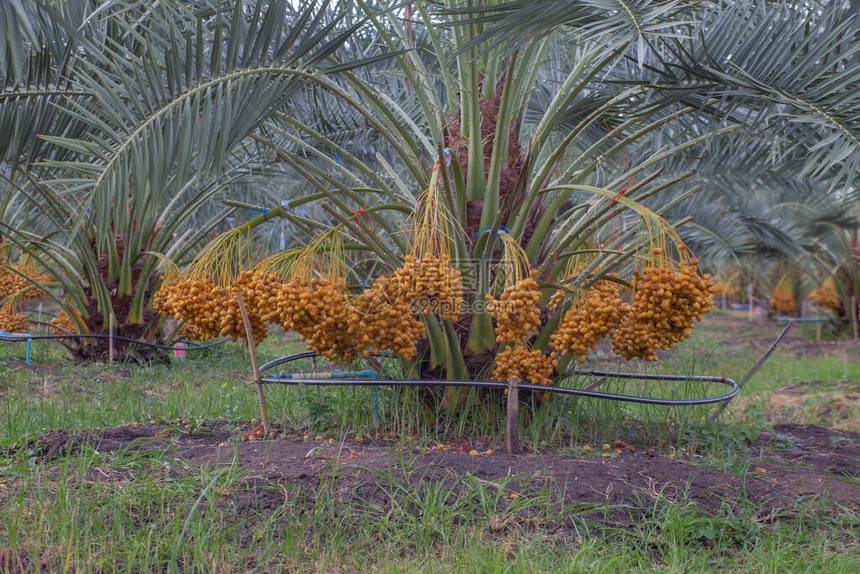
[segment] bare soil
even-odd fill
[[[399,503],[391,481],[417,489],[441,485],[459,494],[467,494],[468,479],[504,495],[504,501],[549,491],[554,505],[569,512],[578,512],[617,526],[630,526],[657,501],[680,505],[692,503],[711,516],[726,511],[726,502],[749,500],[758,519],[766,522],[793,515],[803,502],[822,502],[860,511],[860,444],[860,433],[799,425],[777,425],[772,433],[763,431],[749,449],[749,458],[729,469],[708,467],[706,459],[677,460],[647,447],[603,457],[598,445],[586,456],[553,453],[532,453],[513,456],[498,453],[471,455],[463,447],[444,450],[397,445],[387,441],[341,442],[281,433],[276,439],[247,440],[249,428],[226,421],[210,421],[192,431],[191,424],[125,426],[76,433],[63,430],[51,432],[27,447],[44,464],[89,445],[104,453],[124,449],[152,452],[203,467],[230,465],[236,460],[243,469],[242,487],[232,495],[239,515],[270,514],[286,503],[310,507],[321,494],[346,504],[367,503],[380,510]]]

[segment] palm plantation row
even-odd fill
[[[548,385],[608,334],[620,356],[649,358],[680,340],[712,305],[712,271],[729,291],[753,283],[775,294],[789,282],[792,296],[815,287],[840,301],[828,306],[843,317],[857,288],[855,174],[860,160],[858,26],[848,3],[694,2],[461,2],[429,3],[339,2],[295,6],[285,0],[101,3],[91,0],[3,4],[4,40],[0,102],[2,185],[0,232],[8,282],[7,315],[41,293],[54,301],[64,330],[104,334],[115,316],[118,335],[160,341],[168,336],[158,315],[177,318],[185,338],[246,337],[236,293],[247,303],[257,343],[271,322],[301,334],[311,348],[339,362],[382,350],[401,357],[413,377],[522,379]],[[105,349],[81,341],[73,349],[82,358],[101,356]]]

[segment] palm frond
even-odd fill
[[[69,114],[88,125],[88,131],[94,135],[85,138],[51,137],[49,141],[73,154],[71,159],[44,161],[53,168],[78,174],[82,185],[74,188],[88,197],[80,216],[92,205],[102,225],[97,242],[106,246],[111,240],[108,223],[122,204],[114,201],[118,190],[126,190],[132,203],[145,196],[156,204],[182,186],[193,174],[219,170],[232,150],[275,111],[282,109],[301,87],[326,72],[312,71],[350,37],[351,29],[338,29],[339,16],[325,10],[304,12],[302,21],[285,23],[286,0],[256,2],[248,13],[239,4],[231,11],[218,10],[205,23],[194,10],[169,3],[171,10],[153,8],[145,20],[117,17],[111,20],[119,38],[140,43],[139,53],[129,53],[125,45],[114,41],[82,63],[78,81],[94,98],[69,104]],[[68,191],[63,179],[52,182],[57,191]],[[88,49],[95,50],[95,45],[85,44]]]
[[[664,97],[690,102],[708,109],[713,119],[742,122],[754,129],[767,132],[772,142],[770,154],[774,161],[781,161],[799,151],[807,156],[800,176],[827,179],[831,188],[850,193],[860,162],[860,129],[857,120],[860,115],[860,40],[856,28],[858,16],[849,12],[840,2],[824,8],[795,6],[789,7],[759,0],[755,2],[720,2],[704,13],[701,24],[688,40],[674,40],[666,45],[667,56],[657,81],[664,90]]]
[[[523,47],[527,42],[542,38],[561,28],[566,28],[592,40],[608,45],[623,43],[634,43],[636,58],[641,66],[648,58],[653,40],[675,35],[676,15],[699,2],[688,0],[655,1],[651,0],[590,0],[578,2],[563,0],[514,0],[497,4],[489,4],[476,7],[456,7],[441,11],[448,17],[453,17],[452,25],[484,25],[484,32],[462,47],[466,50],[483,44],[485,50],[500,47],[511,50]]]

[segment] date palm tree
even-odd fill
[[[841,7],[792,7],[770,4],[660,2],[548,2],[448,3],[438,12],[415,2],[415,21],[404,22],[393,12],[371,18],[382,43],[399,53],[391,66],[341,75],[335,85],[317,87],[316,101],[322,104],[314,124],[277,113],[270,125],[274,135],[260,138],[316,190],[290,207],[325,199],[327,216],[344,226],[357,250],[372,253],[387,268],[400,266],[408,246],[398,243],[398,230],[409,225],[404,215],[414,210],[438,161],[449,165],[430,185],[439,185],[450,200],[451,252],[457,254],[474,302],[493,291],[495,235],[505,229],[518,241],[549,291],[564,278],[558,260],[602,243],[619,228],[627,235],[626,250],[603,249],[591,270],[628,266],[635,253],[640,204],[681,221],[681,207],[695,202],[697,185],[668,194],[664,191],[692,177],[694,169],[662,171],[679,156],[710,154],[717,138],[731,133],[758,142],[745,158],[754,167],[789,164],[803,150],[798,177],[816,177],[842,198],[852,198],[854,167],[860,156],[852,113],[858,103],[851,87],[857,78],[856,33],[848,11]],[[431,352],[449,378],[476,377],[496,348],[491,313],[476,306],[466,319],[454,323],[427,318]],[[740,251],[768,242],[775,252],[797,250],[802,238],[797,229],[780,229],[782,219],[722,219],[710,228],[704,250],[734,239],[741,222],[745,238]],[[545,348],[558,317],[544,323],[533,344]],[[746,183],[759,189],[755,200],[767,204],[768,186],[754,185],[757,174]],[[567,286],[586,286],[598,276],[585,272]],[[705,225],[691,224],[690,239],[702,238]],[[356,212],[373,213],[373,228]],[[361,133],[361,140],[343,138],[350,129]],[[287,209],[277,213],[295,218]]]
[[[662,215],[683,224],[678,208],[699,189],[692,170],[665,170],[678,157],[707,154],[716,138],[733,134],[764,142],[754,160],[779,165],[803,151],[801,175],[825,180],[833,192],[852,199],[860,148],[855,118],[858,102],[857,26],[843,5],[629,0],[410,3],[410,19],[395,3],[358,1],[295,8],[286,1],[133,3],[122,7],[70,0],[0,13],[19,32],[6,38],[26,49],[6,52],[0,123],[12,127],[0,141],[9,187],[27,201],[45,204],[51,213],[38,223],[4,222],[3,233],[54,269],[91,331],[101,330],[118,297],[129,298],[121,324],[142,324],[163,256],[182,262],[224,215],[187,228],[189,216],[254,166],[280,190],[299,179],[309,192],[282,205],[235,198],[268,210],[244,230],[281,215],[308,237],[340,224],[356,279],[364,283],[368,258],[384,270],[398,267],[409,249],[401,234],[433,174],[452,231],[445,239],[466,281],[471,302],[493,292],[498,236],[515,241],[543,282],[545,295],[560,285],[576,289],[637,260],[637,238]],[[496,352],[491,313],[477,306],[461,323],[426,318],[432,366],[451,379],[477,376]],[[598,250],[588,271],[569,278],[557,261]],[[533,345],[545,349],[557,318],[545,321]]]
[[[87,0],[59,2],[5,3],[0,15],[6,31],[0,109],[3,192],[30,209],[5,212],[0,231],[5,239],[41,262],[64,287],[65,299],[57,301],[77,321],[78,332],[105,333],[110,315],[116,316],[119,335],[154,339],[159,336],[150,302],[163,258],[181,261],[227,217],[229,209],[211,209],[208,201],[249,174],[260,155],[249,135],[255,133],[273,112],[289,110],[289,101],[304,84],[339,70],[319,67],[349,37],[354,27],[343,23],[342,14],[305,5],[298,11],[285,1],[228,4],[213,1],[105,3]],[[76,350],[81,357],[104,351],[99,346],[83,345]]]

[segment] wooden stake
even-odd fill
[[[507,409],[505,443],[505,448],[508,455],[521,454],[519,431],[518,394],[517,378],[511,378],[508,382]]]
[[[258,398],[260,406],[264,435],[268,436],[269,430],[269,422],[261,378],[252,329],[247,309],[240,291],[237,291],[236,295],[245,328],[249,352],[251,359],[255,382],[257,388]]]
[[[110,312],[109,317],[109,362],[111,365],[114,361],[114,314]]]
[[[38,315],[39,319],[39,324],[43,326],[44,331],[43,335],[48,335],[49,331],[47,323],[42,323],[42,304],[40,301],[39,306],[39,310]],[[44,360],[47,360],[47,345],[43,346],[44,350]]]
[[[821,341],[822,331],[822,326],[821,322],[818,322],[816,326],[816,337],[817,341]]]
[[[852,318],[853,330],[853,337],[856,341],[860,336],[858,336],[858,317],[857,300],[856,296],[852,295],[851,300],[852,313],[851,314]]]

